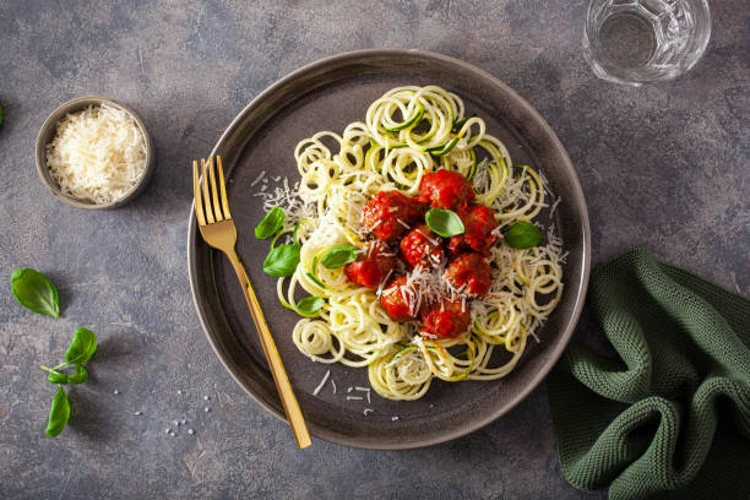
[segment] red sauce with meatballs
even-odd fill
[[[443,169],[423,175],[417,197],[410,197],[396,190],[381,191],[367,203],[362,212],[362,229],[372,239],[365,251],[345,267],[345,274],[350,281],[358,285],[378,290],[380,304],[393,321],[416,321],[423,336],[433,339],[445,339],[458,337],[466,333],[472,324],[470,302],[490,292],[493,270],[486,260],[491,248],[498,241],[494,231],[498,226],[491,208],[475,203],[475,194],[469,181],[459,173]],[[424,216],[429,207],[453,210],[462,220],[465,230],[463,234],[443,239],[426,226]],[[419,282],[426,276],[429,280],[426,285]]]

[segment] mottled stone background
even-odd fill
[[[7,283],[13,268],[31,266],[48,274],[60,287],[64,315],[59,320],[33,315],[17,305],[6,287],[0,298],[0,498],[556,498],[605,498],[606,492],[582,493],[569,486],[560,473],[544,384],[505,418],[465,438],[429,449],[401,452],[378,452],[345,448],[320,441],[303,453],[295,449],[289,429],[258,406],[230,379],[209,347],[193,308],[186,267],[186,231],[191,200],[190,159],[207,155],[227,124],[262,89],[299,66],[342,51],[373,47],[415,47],[439,52],[471,62],[506,81],[543,114],[566,146],[579,175],[590,210],[595,263],[635,246],[648,247],[659,257],[702,274],[746,295],[750,292],[749,226],[750,6],[746,0],[713,1],[713,36],[704,59],[687,75],[673,82],[636,89],[617,86],[595,79],[583,60],[580,46],[585,0],[407,1],[144,1],[4,0],[0,5],[0,98],[6,117],[0,131],[0,273]],[[110,96],[135,107],[151,130],[159,164],[149,189],[132,205],[112,212],[92,213],[70,209],[49,196],[38,180],[33,157],[35,137],[45,117],[62,102],[90,92]],[[72,390],[72,426],[54,440],[43,435],[52,392],[38,366],[61,358],[74,329],[82,324],[98,332],[102,346],[91,365],[91,381]],[[174,420],[188,420],[175,438],[164,433]]]

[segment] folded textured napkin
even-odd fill
[[[635,250],[593,270],[587,302],[589,312],[617,354],[572,344],[547,380],[562,472],[569,482],[580,489],[609,488],[610,499],[673,498],[750,499],[750,301],[689,272],[656,261],[647,251]]]

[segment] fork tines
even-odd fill
[[[193,160],[193,177],[196,217],[200,226],[210,224],[232,218],[229,208],[221,156],[216,155],[216,169],[213,157],[209,157],[207,161],[201,158],[201,171],[199,179],[199,169],[197,160]],[[216,177],[216,170],[218,170],[218,183]]]

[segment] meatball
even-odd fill
[[[366,204],[362,211],[362,226],[364,230],[383,242],[393,243],[408,230],[410,225],[423,217],[424,209],[413,199],[396,190],[381,191]]]
[[[423,224],[412,229],[401,241],[400,244],[401,253],[405,261],[410,265],[414,267],[420,264],[426,264],[431,267],[437,266],[443,258],[443,250],[441,246],[441,239],[431,231],[427,225]]]
[[[468,250],[472,250],[485,256],[489,254],[489,250],[497,242],[497,237],[493,232],[498,226],[493,210],[483,205],[472,205],[463,212],[459,214],[464,224],[465,229],[464,233],[451,238],[449,244],[449,250],[453,255]]]
[[[388,246],[378,241],[376,241],[368,246],[367,251],[358,256],[356,260],[346,265],[344,271],[349,280],[361,286],[373,289],[377,289],[379,286],[396,267],[398,259]]]
[[[461,300],[451,300],[447,298],[442,299],[431,303],[420,311],[421,319],[420,330],[425,337],[429,338],[444,339],[457,337],[467,332],[471,324],[471,314],[468,306]]]
[[[438,208],[456,210],[463,210],[475,200],[475,194],[471,185],[466,178],[457,172],[441,169],[436,172],[427,174],[423,176],[420,186],[418,201],[423,204],[428,204],[434,208]]]
[[[472,252],[468,252],[459,255],[451,260],[446,269],[444,277],[453,288],[475,296],[482,296],[487,294],[492,284],[492,268],[486,263],[484,258],[480,254]]]
[[[413,319],[413,310],[414,292],[409,289],[406,285],[407,281],[407,276],[401,275],[392,280],[386,288],[384,288],[380,296],[380,302],[383,307],[391,319],[395,321],[404,321]]]

